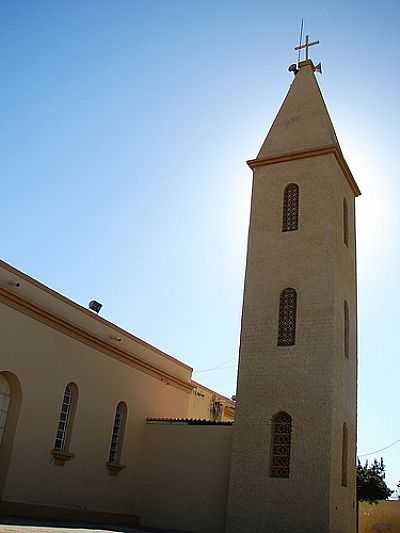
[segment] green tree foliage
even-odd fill
[[[372,504],[376,503],[380,500],[386,500],[394,492],[388,488],[385,481],[385,466],[381,457],[379,462],[376,458],[370,466],[367,460],[364,466],[358,459],[357,472],[357,497],[358,501],[366,501]]]

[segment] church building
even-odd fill
[[[0,357],[0,512],[2,516],[121,525],[137,525],[193,533],[356,533],[356,485],[355,472],[357,367],[357,331],[355,198],[361,194],[343,155],[316,79],[317,68],[308,57],[308,37],[305,60],[291,67],[294,77],[287,95],[256,158],[247,162],[253,173],[253,181],[241,329],[237,395],[234,401],[192,380],[192,368],[52,290],[4,262],[0,262],[0,319],[2,343]]]

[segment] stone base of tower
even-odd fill
[[[242,502],[247,502],[247,505],[228,505],[225,533],[352,533],[356,533],[356,516],[354,512],[338,511],[333,509],[330,513],[322,496],[315,500],[313,508],[304,509],[300,502],[296,502],[296,494],[289,492],[285,495],[286,505],[274,509],[268,502],[268,497],[265,505],[257,505],[255,501],[249,503],[244,493]],[[336,523],[331,523],[330,514],[338,514]]]
[[[265,483],[243,484],[242,479],[257,479],[257,475],[250,474],[250,478],[243,474],[243,469],[247,468],[258,470],[258,457],[252,456],[252,466],[243,461],[237,460],[231,471],[230,488],[228,496],[225,533],[357,533],[356,521],[355,498],[349,497],[347,489],[339,490],[330,498],[328,490],[315,489],[318,484],[317,476],[314,482],[312,478],[295,480],[266,478]]]
[[[308,428],[301,419],[292,436],[293,459],[289,477],[271,477],[271,455],[267,445],[271,440],[266,431],[255,431],[257,424],[255,420],[244,419],[239,417],[239,424],[234,429],[232,448],[231,467],[225,522],[225,533],[356,533],[356,471],[355,467],[348,472],[347,485],[342,486],[338,461],[340,454],[339,435],[333,437],[333,445],[329,446],[327,435],[331,433],[326,427],[315,434],[315,442],[304,438]],[[310,449],[315,450],[313,454],[309,453]]]
[[[301,511],[297,511],[299,514],[295,519],[293,523],[289,523],[289,519],[292,514],[289,510],[280,516],[269,515],[261,519],[255,515],[251,516],[247,520],[245,517],[233,516],[228,519],[225,533],[317,533],[356,533],[356,522],[352,520],[349,521],[349,525],[342,528],[331,526],[325,523],[321,524],[317,523],[314,525],[309,521],[305,524],[301,516]]]

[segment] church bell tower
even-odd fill
[[[256,158],[248,162],[253,172],[253,183],[241,331],[238,383],[238,408],[234,426],[230,481],[226,520],[226,533],[354,533],[356,529],[356,484],[355,473],[356,424],[357,343],[355,200],[360,191],[344,158],[315,76],[316,67],[310,59],[300,62],[288,93]]]

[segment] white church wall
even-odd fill
[[[145,450],[140,477],[141,481],[141,489],[137,509],[140,520],[145,526],[197,533],[223,533],[230,464],[232,425],[190,425],[178,423],[151,422],[146,425],[145,434]]]
[[[22,400],[2,495],[2,501],[39,506],[135,515],[135,500],[140,488],[138,484],[146,416],[166,416],[183,417],[187,415],[191,388],[185,390],[140,371],[8,306],[0,304],[1,345],[0,354],[0,371],[10,372],[17,377],[21,386]],[[74,383],[78,390],[78,402],[71,435],[70,452],[75,455],[62,466],[56,464],[50,452],[54,446],[58,421],[65,387],[69,383]],[[106,467],[116,406],[121,401],[126,402],[128,411],[121,461],[126,467],[116,475],[111,475]]]

